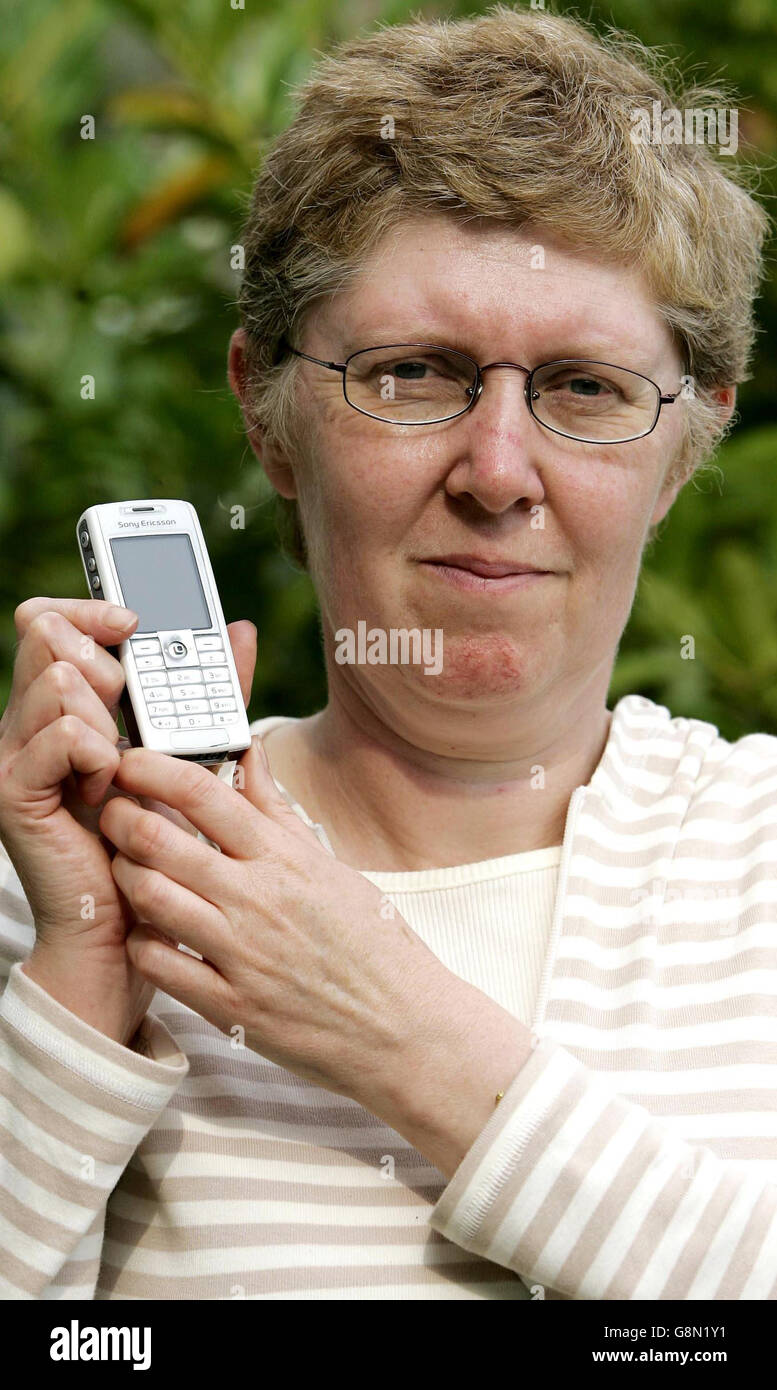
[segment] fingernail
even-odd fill
[[[120,630],[129,627],[138,616],[134,611],[111,605],[106,611],[104,615],[104,620],[107,625],[115,630]]]

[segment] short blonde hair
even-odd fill
[[[641,270],[659,311],[674,335],[695,384],[681,447],[666,480],[685,482],[707,462],[729,429],[711,392],[746,380],[755,333],[753,305],[762,271],[762,245],[771,223],[748,189],[749,172],[706,145],[634,142],[634,109],[724,107],[730,98],[725,88],[682,84],[673,63],[632,35],[610,28],[601,37],[582,19],[497,4],[481,16],[460,20],[416,20],[348,40],[321,58],[298,89],[299,111],[263,157],[242,232],[246,266],[237,302],[247,341],[247,389],[252,417],[264,436],[292,453],[301,443],[304,420],[293,391],[301,359],[280,353],[281,335],[298,344],[306,315],[316,301],[351,284],[383,236],[412,215],[446,213],[456,218],[545,226],[572,243]],[[304,566],[307,557],[296,501],[278,498],[281,539],[288,554]],[[393,118],[393,137],[384,139],[388,117]]]

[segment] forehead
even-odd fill
[[[383,324],[399,335],[437,328],[469,336],[469,342],[486,335],[531,348],[537,337],[583,338],[602,347],[636,343],[642,352],[647,348],[663,349],[673,338],[651,299],[649,288],[638,271],[572,246],[546,229],[533,226],[517,229],[476,218],[465,224],[444,215],[410,219],[388,233],[376,247],[356,281],[322,308],[325,320],[351,342]]]

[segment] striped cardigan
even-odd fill
[[[616,703],[605,751],[589,783],[576,789],[569,802],[552,933],[533,1025],[539,1041],[450,1181],[354,1102],[315,1087],[252,1053],[240,1059],[221,1032],[158,991],[134,1049],[122,1048],[64,1009],[20,970],[35,935],[29,910],[10,862],[0,859],[0,957],[7,980],[0,1012],[0,1298],[372,1298],[775,1299],[777,1291],[777,738],[755,733],[730,744],[711,726],[632,694]],[[388,1152],[396,1161],[396,1182],[380,1171]]]

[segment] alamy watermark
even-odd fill
[[[54,1361],[127,1361],[132,1363],[133,1370],[147,1370],[151,1363],[151,1326],[81,1326],[77,1319],[71,1319],[69,1325],[58,1325],[51,1330],[50,1358]]]
[[[712,107],[693,109],[662,108],[660,100],[655,99],[649,108],[636,108],[631,113],[632,128],[630,138],[634,144],[706,144],[717,145],[722,154],[734,156],[738,148],[738,110]]]
[[[366,621],[358,620],[356,633],[350,628],[340,628],[335,633],[335,659],[338,664],[412,664],[423,665],[425,674],[439,674],[442,668],[443,652],[443,630],[439,628],[388,629],[372,628],[368,631]]]

